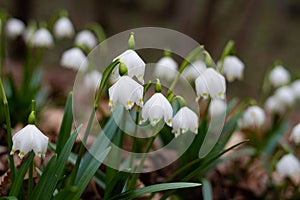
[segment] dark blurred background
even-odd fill
[[[70,17],[74,23],[77,30],[83,29],[88,22],[95,21],[103,26],[108,37],[128,29],[146,26],[155,26],[168,28],[176,30],[186,34],[203,44],[210,53],[216,62],[219,58],[224,47],[227,41],[231,39],[235,41],[235,47],[238,57],[246,64],[245,80],[230,83],[230,94],[237,94],[242,97],[251,95],[255,97],[259,95],[264,73],[273,64],[275,60],[280,60],[285,67],[289,69],[294,77],[300,74],[300,61],[298,57],[300,50],[300,0],[252,0],[248,1],[242,0],[110,0],[50,0],[1,0],[0,3],[1,8],[6,10],[13,16],[21,19],[26,22],[31,19],[43,20],[47,20],[56,12],[61,9],[67,9]]]

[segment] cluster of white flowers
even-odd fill
[[[266,117],[264,111],[264,110],[257,106],[251,106],[247,108],[242,117],[238,122],[238,125],[240,129],[245,129],[260,128],[265,123],[265,119]]]

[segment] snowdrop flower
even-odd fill
[[[299,175],[300,171],[300,163],[298,159],[292,154],[287,154],[280,159],[276,165],[276,171],[283,177],[288,177],[292,178],[296,175]]]
[[[156,63],[154,71],[154,76],[158,78],[169,82],[173,80],[176,76],[177,75],[177,71],[178,65],[174,59],[168,56],[166,56],[162,58]]]
[[[49,31],[45,28],[41,28],[37,30],[32,37],[32,45],[35,47],[51,47],[53,44],[53,38]]]
[[[291,135],[291,140],[292,138],[295,143],[296,144],[300,144],[300,123],[296,125],[293,129]]]
[[[123,76],[115,83],[109,88],[109,105],[112,111],[113,109],[114,111],[116,102],[118,102],[122,105],[128,110],[132,108],[134,105],[134,103],[141,107],[143,106],[143,90],[144,88],[137,82],[128,76],[124,75],[126,76]]]
[[[196,134],[198,133],[198,128],[199,124],[198,121],[198,117],[196,113],[187,107],[185,106],[186,107],[182,107],[175,115],[172,120],[172,124],[173,128],[172,132],[176,133],[175,134],[175,137],[178,137],[181,132],[183,134],[189,130]]]
[[[25,29],[25,25],[21,20],[14,18],[10,18],[12,19],[8,19],[6,23],[6,32],[7,36],[13,39],[21,35],[22,35],[22,34]]]
[[[243,116],[238,122],[238,126],[243,129],[244,128],[256,128],[260,127],[264,124],[266,116],[265,115],[264,110],[257,106],[250,106],[252,107],[248,107],[246,111],[244,112]]]
[[[244,65],[242,61],[238,58],[235,56],[228,56],[224,58],[223,72],[229,82],[231,82],[236,79],[240,79],[240,81],[243,77]]]
[[[130,50],[127,50],[115,58],[114,60],[118,59],[126,65],[128,72],[128,76],[132,78],[135,76],[143,85],[144,83],[144,76],[145,68],[146,64],[145,63],[139,55],[133,50],[129,49]],[[119,65],[115,67],[111,75],[111,79],[114,81],[118,80],[119,77],[120,79],[119,72]]]
[[[165,122],[168,126],[170,126],[172,125],[172,116],[173,112],[172,107],[168,100],[160,93],[155,93],[145,104],[142,110],[141,114],[141,118],[140,123],[144,123],[148,118],[152,126],[155,126],[163,117]]]
[[[84,30],[80,32],[76,35],[75,41],[75,45],[81,46],[85,46],[89,48],[89,49],[93,49],[97,44],[97,40],[95,36],[91,31],[87,30]]]
[[[211,117],[211,118],[215,118],[219,116],[224,113],[225,113],[226,109],[226,103],[222,100],[218,99],[214,99],[210,102],[209,109],[209,113]]]
[[[277,87],[286,84],[290,82],[290,75],[289,71],[288,71],[282,66],[276,66],[276,67],[272,69],[269,75],[269,79],[271,84],[275,87]]]
[[[280,101],[274,96],[270,96],[272,97],[269,97],[266,101],[264,106],[266,110],[272,113],[283,113],[286,109],[286,107],[282,105]]]
[[[69,18],[65,17],[60,17],[55,23],[53,29],[55,37],[60,39],[63,38],[71,38],[74,34],[74,28],[72,23]]]
[[[22,159],[26,153],[27,154],[29,151],[33,150],[36,155],[40,157],[45,156],[45,154],[47,150],[48,141],[48,137],[43,134],[35,125],[29,124],[15,134],[12,139],[13,143],[12,149],[10,153],[12,155],[15,151],[19,150],[19,157]]]
[[[98,87],[102,78],[102,74],[96,70],[91,71],[93,72],[89,72],[89,73],[85,75],[83,82],[86,88],[91,89],[99,88]]]
[[[294,81],[291,86],[294,93],[294,96],[299,99],[300,99],[300,79],[295,81]]]
[[[281,87],[276,90],[274,95],[276,99],[280,102],[281,106],[290,107],[294,104],[295,100],[295,96],[293,91],[291,87],[287,86],[282,86],[284,87]]]
[[[207,99],[209,95],[210,97],[214,99],[225,99],[226,85],[225,79],[222,75],[212,68],[208,68],[195,80],[195,84],[197,95],[198,96],[196,100],[199,100],[200,97]]]
[[[185,69],[182,73],[182,75],[188,79],[189,80],[194,80],[206,69],[206,65],[203,61],[199,60],[197,60],[187,67]]]
[[[78,48],[75,47],[68,50],[63,53],[60,62],[61,66],[63,66],[67,68],[71,68],[76,70],[81,69],[83,70],[87,68],[88,66],[88,62],[86,57],[82,51]]]
[[[28,26],[23,33],[22,37],[26,44],[32,46],[32,41],[34,34],[36,30],[37,29],[33,26]]]

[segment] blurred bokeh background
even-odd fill
[[[230,94],[245,97],[250,95],[254,97],[259,95],[264,75],[267,69],[272,66],[275,60],[280,60],[285,67],[288,68],[295,77],[300,75],[300,61],[299,57],[300,47],[300,0],[253,0],[249,1],[241,0],[131,0],[66,0],[62,1],[58,0],[1,0],[0,5],[1,9],[5,9],[10,15],[21,19],[27,23],[30,19],[47,20],[52,17],[54,13],[62,9],[66,9],[77,30],[83,29],[87,23],[94,21],[100,23],[103,27],[108,37],[128,29],[146,26],[155,26],[168,28],[176,30],[186,34],[205,46],[205,47],[211,54],[216,63],[218,60],[227,41],[231,39],[235,41],[235,47],[237,55],[246,64],[245,80],[231,83]]]

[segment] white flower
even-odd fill
[[[290,82],[290,75],[289,71],[288,71],[282,66],[276,66],[276,67],[272,69],[269,75],[269,79],[271,84],[275,87],[277,87],[286,84]]]
[[[235,56],[228,56],[224,58],[223,72],[229,82],[230,80],[230,82],[236,79],[242,79],[243,77],[244,65],[242,61],[238,58]]]
[[[12,149],[10,153],[12,155],[14,152],[19,150],[19,157],[22,159],[26,153],[27,154],[29,151],[33,150],[36,155],[40,157],[45,155],[45,154],[47,150],[48,141],[48,137],[43,134],[35,125],[29,124],[15,134],[12,139],[13,143]]]
[[[176,76],[178,71],[177,72],[178,65],[174,59],[170,57],[166,56],[162,58],[156,63],[156,65],[154,71],[154,76],[160,79],[168,81],[168,82],[173,81]]]
[[[172,126],[172,118],[173,110],[171,105],[167,99],[160,93],[155,93],[145,104],[142,110],[140,123],[144,123],[148,118],[152,126],[155,126],[163,117],[165,122],[168,126]]]
[[[192,65],[187,66],[183,72],[182,71],[182,75],[188,79],[189,80],[194,80],[206,69],[206,65],[203,61],[199,60],[196,61],[191,64]]]
[[[294,81],[291,86],[294,93],[294,96],[299,99],[300,99],[300,79],[295,81]]]
[[[132,79],[135,76],[143,85],[144,83],[144,76],[145,68],[146,64],[145,63],[139,55],[133,50],[129,49],[130,50],[127,50],[115,58],[114,60],[118,59],[126,65],[128,72],[128,77],[129,75]],[[120,78],[119,73],[119,65],[114,68],[114,69],[111,76],[112,80],[114,81]]]
[[[299,175],[300,171],[300,163],[298,159],[292,154],[289,154],[285,155],[280,159],[276,165],[276,171],[283,177],[288,177],[292,178],[296,175]]]
[[[260,107],[256,106],[250,106],[252,107],[248,107],[246,111],[244,112],[243,116],[238,122],[239,127],[242,128],[256,128],[260,127],[265,123],[265,119],[266,117],[264,111]]]
[[[141,107],[143,106],[143,90],[144,88],[137,82],[128,76],[122,76],[120,79],[109,88],[109,105],[112,111],[113,109],[114,111],[115,105],[118,102],[126,108],[127,110],[133,108],[134,104],[135,103]]]
[[[278,101],[279,103],[280,101],[281,106],[290,107],[294,104],[295,100],[295,96],[293,91],[291,87],[287,86],[285,86],[278,88],[275,92],[274,96]]]
[[[296,143],[294,144],[300,144],[300,123],[295,126],[294,127],[291,134],[291,139],[294,139],[292,140]]]
[[[98,88],[98,87],[100,83],[102,78],[102,74],[96,70],[92,70],[94,71],[87,73],[89,74],[86,74],[83,81],[86,88],[91,89],[93,89]]]
[[[53,28],[54,34],[56,38],[71,38],[74,34],[74,28],[72,23],[69,18],[65,17],[60,17],[55,23]]]
[[[175,134],[175,137],[178,137],[181,132],[182,134],[189,130],[195,133],[196,135],[198,132],[198,128],[199,124],[198,121],[198,117],[196,113],[187,107],[185,106],[186,107],[182,107],[175,115],[172,120],[172,124],[173,128],[172,132],[176,133]]]
[[[41,28],[37,30],[32,37],[32,45],[35,47],[51,47],[53,44],[53,38],[49,31],[45,28]]]
[[[211,118],[215,118],[219,116],[224,113],[225,113],[226,109],[226,103],[222,100],[218,99],[214,99],[210,102],[209,109],[209,113],[211,117]]]
[[[205,99],[207,99],[209,95],[214,99],[225,99],[226,85],[225,79],[222,75],[212,68],[208,68],[195,80],[195,84],[197,95],[198,96],[196,100],[197,100],[201,97]]]
[[[76,70],[81,69],[83,70],[87,68],[88,66],[88,62],[86,57],[82,51],[78,48],[75,47],[68,50],[63,53],[60,62],[61,66],[68,67],[66,68],[71,68]]]
[[[264,106],[267,111],[274,113],[283,113],[286,109],[286,107],[282,105],[280,101],[274,96],[270,96],[272,97],[269,97],[266,101]]]
[[[89,49],[93,49],[97,44],[97,40],[95,36],[92,32],[87,30],[84,30],[80,32],[76,35],[75,41],[75,45],[81,46],[85,46],[89,48]]]
[[[11,18],[7,20],[6,27],[6,32],[7,36],[13,39],[21,35],[22,35],[22,34],[25,29],[25,24],[20,20],[15,18]]]
[[[36,30],[36,28],[32,26],[28,26],[23,33],[22,38],[23,36],[23,39],[27,45],[31,45],[32,47],[32,41],[34,34]]]

